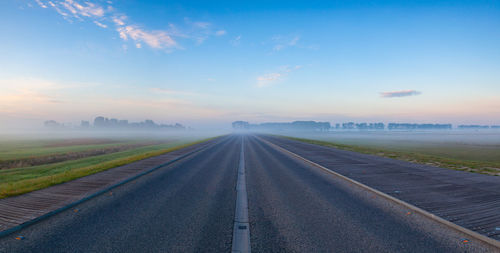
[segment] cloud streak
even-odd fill
[[[136,26],[131,25],[131,26],[118,27],[117,30],[119,33],[121,38],[126,41],[130,38],[136,42],[136,47],[141,49],[140,43],[140,42],[144,42],[152,48],[156,49],[173,48],[177,46],[176,42],[167,32],[163,31],[156,31],[148,32]]]
[[[421,92],[414,90],[404,90],[400,91],[396,91],[384,92],[380,93],[380,96],[384,98],[385,98],[404,97],[420,95],[421,93]]]
[[[261,76],[257,77],[258,85],[259,87],[263,87],[268,85],[273,82],[280,80],[283,75],[282,73],[268,73]]]
[[[272,45],[272,51],[276,53],[286,49],[290,49],[292,48],[312,50],[319,50],[319,45],[315,44],[305,44],[300,35],[288,34],[290,35],[281,35],[277,34],[279,35],[274,35],[269,41],[263,42],[264,45],[268,44]]]
[[[101,4],[90,1],[74,0],[34,0],[40,7],[45,9],[50,7],[70,22],[76,20],[83,21],[88,20],[100,27],[106,29],[111,26],[115,26],[112,29],[116,31],[121,39],[125,41],[132,41],[136,48],[142,48],[142,44],[148,45],[150,48],[166,50],[168,52],[174,49],[182,49],[178,41],[182,39],[189,39],[194,41],[199,45],[210,36],[221,36],[227,33],[224,29],[216,30],[212,29],[213,25],[207,22],[193,21],[187,18],[183,19],[186,26],[181,32],[174,24],[168,24],[167,29],[155,30],[148,30],[137,24],[130,21],[127,15],[116,11],[112,6],[111,0]]]
[[[83,21],[83,17],[94,18],[98,18],[102,17],[106,14],[106,10],[102,6],[89,2],[85,2],[82,4],[75,0],[48,1],[36,0],[36,2],[40,7],[45,8],[51,7],[55,9],[59,14],[66,18],[72,17]]]
[[[296,46],[300,38],[299,36],[285,37],[280,35],[276,35],[271,39],[275,44],[273,48],[274,51],[280,51],[288,47],[292,47]]]
[[[221,36],[226,34],[227,32],[224,30],[219,30],[215,32],[216,37],[217,36]]]
[[[94,21],[95,24],[102,28],[107,28],[107,25],[103,24],[98,21]]]
[[[233,46],[239,46],[241,41],[242,36],[240,35],[239,35],[234,38],[235,39],[230,40],[230,44]]]
[[[42,2],[40,1],[42,0],[35,0],[35,1],[40,7],[44,8],[48,8],[49,7]]]
[[[298,65],[293,67],[286,66],[282,66],[279,71],[275,72],[267,73],[257,77],[257,87],[264,87],[269,86],[275,83],[282,81],[288,74],[301,68],[302,67]]]

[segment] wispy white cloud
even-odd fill
[[[136,26],[127,26],[123,27],[116,28],[123,40],[133,39],[136,43],[136,47],[141,49],[141,45],[137,47],[137,44],[141,44],[138,42],[143,42],[153,48],[157,49],[172,48],[177,46],[176,42],[167,32],[163,31],[156,31],[148,32]]]
[[[61,8],[53,2],[52,1],[48,1],[48,3],[52,8],[56,10],[56,12],[60,14],[64,18],[70,21],[72,21],[68,19],[69,15],[69,14],[61,10]]]
[[[112,21],[118,26],[124,26],[125,24],[125,20],[128,18],[124,15],[120,15],[122,16],[118,16],[112,17]]]
[[[94,21],[95,24],[102,28],[107,28],[107,25],[103,24],[102,23],[98,21]]]
[[[275,52],[281,51],[288,48],[294,48],[312,50],[319,50],[320,46],[317,44],[311,44],[305,43],[301,40],[301,36],[299,35],[295,35],[291,34],[293,35],[276,35],[271,38],[270,41],[263,42],[264,45],[272,45],[272,50]]]
[[[184,22],[186,26],[184,30],[180,35],[184,38],[188,38],[194,40],[198,44],[202,43],[211,36],[221,36],[227,33],[222,29],[215,30],[213,24],[208,22],[193,21],[189,18],[184,18]],[[171,25],[171,30],[179,32],[173,25]]]
[[[230,44],[234,46],[238,46],[240,44],[242,36],[240,35],[239,35],[234,38],[235,39],[230,40]]]
[[[40,7],[44,8],[48,8],[49,7],[42,2],[40,1],[42,0],[35,0],[35,1]]]
[[[224,30],[219,30],[215,32],[215,35],[220,36],[225,35],[227,32]]]
[[[206,22],[190,22],[194,25],[193,26],[198,28],[205,29],[209,28],[211,25],[210,23]]]
[[[110,25],[115,25],[114,31],[118,32],[120,38],[125,41],[131,40],[135,44],[136,48],[142,48],[143,43],[154,49],[162,49],[168,51],[182,48],[179,44],[178,39],[189,39],[199,44],[203,43],[209,36],[221,36],[227,33],[224,29],[215,30],[210,22],[193,21],[188,18],[184,18],[185,27],[181,30],[176,26],[169,23],[166,29],[156,30],[150,30],[146,29],[141,26],[130,21],[128,16],[115,10],[112,6],[112,1],[101,2],[78,0],[35,0],[38,5],[43,8],[51,7],[55,10],[67,20],[72,23],[75,19],[80,21],[89,20],[100,27],[106,28]]]
[[[265,87],[274,84],[274,83],[282,81],[288,74],[301,68],[301,66],[297,65],[293,67],[285,66],[280,67],[279,71],[275,72],[267,73],[257,77],[257,87]]]
[[[268,73],[257,77],[258,85],[259,87],[263,87],[268,85],[273,82],[280,80],[283,74],[281,73],[277,73]]]
[[[421,93],[421,92],[414,90],[404,90],[400,91],[396,91],[384,92],[380,93],[381,97],[388,98],[399,97],[403,97],[420,95]]]
[[[292,47],[297,45],[297,44],[300,39],[300,37],[296,35],[294,36],[288,36],[276,35],[270,40],[272,40],[274,44],[273,49],[275,51],[279,51],[284,49],[288,47]]]
[[[82,16],[87,17],[102,17],[106,14],[104,8],[99,5],[89,2],[85,2],[82,4],[76,1],[72,0],[66,0],[64,1],[60,1],[56,2],[55,0],[55,5],[60,5],[63,7],[77,18],[81,18]]]

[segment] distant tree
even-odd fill
[[[62,126],[61,124],[53,120],[49,120],[44,122],[44,126],[50,128],[54,128]]]
[[[486,129],[491,127],[487,125],[486,125],[459,125],[458,128],[461,129]]]
[[[105,127],[106,125],[106,120],[108,119],[103,118],[105,117],[99,116],[94,119],[94,127]]]
[[[342,126],[343,129],[354,129],[355,127],[355,123],[353,122],[349,122],[347,123],[343,123]]]
[[[174,128],[179,129],[185,129],[186,127],[181,124],[177,123],[174,125]]]
[[[249,123],[245,121],[236,121],[232,123],[233,130],[234,129],[249,129],[250,127]]]
[[[153,120],[145,120],[144,122],[144,126],[150,128],[154,128],[156,125]]]
[[[123,127],[121,128],[126,127],[130,124],[129,123],[128,120],[119,120],[118,122],[118,126]]]
[[[90,127],[90,123],[91,122],[82,120],[81,123],[81,127],[86,128]]]
[[[410,130],[414,129],[431,130],[436,130],[441,129],[439,130],[448,129],[452,129],[452,125],[450,124],[420,124],[400,123],[389,123],[388,128],[390,130]]]

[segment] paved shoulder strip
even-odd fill
[[[244,151],[244,136],[242,136],[241,146],[240,159],[238,170],[236,189],[237,196],[236,197],[236,205],[234,223],[233,231],[232,252],[235,253],[242,253],[251,252],[250,241],[250,229],[248,215],[248,204],[246,184],[245,168]]]
[[[327,168],[305,158],[288,150],[266,140],[260,137],[256,137],[270,146],[275,148],[291,156],[301,160],[312,165],[321,169],[335,176],[355,185],[380,196],[397,204],[405,207],[409,209],[433,220],[465,234],[471,237],[481,241],[489,245],[496,247],[500,249],[500,242],[498,241],[453,223],[433,214],[415,206],[393,197],[387,194],[370,187],[357,181],[342,175]]]

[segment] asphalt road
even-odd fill
[[[417,215],[409,214],[404,209],[346,183],[327,173],[282,153],[253,136],[232,135],[221,139],[219,143],[190,157],[137,179],[101,196],[0,239],[0,252],[231,252],[235,209],[237,172],[242,142],[244,149],[251,248],[254,252],[488,252],[486,248],[472,240],[464,244],[460,234]]]

